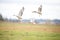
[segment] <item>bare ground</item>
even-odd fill
[[[18,26],[16,27],[0,27],[0,30],[15,30],[22,31],[20,30],[29,31],[40,31],[51,32],[59,32],[60,34],[60,27],[53,28],[43,27],[22,27]]]

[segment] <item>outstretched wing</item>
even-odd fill
[[[19,12],[19,16],[22,16],[24,11],[24,7],[22,7],[22,8]]]
[[[39,8],[38,6],[38,14],[42,15],[42,6],[41,4]]]
[[[38,6],[38,12],[40,12],[41,14],[42,10],[42,6],[41,4],[39,8]]]

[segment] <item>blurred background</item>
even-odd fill
[[[0,0],[0,20],[8,21],[13,22],[19,22],[19,19],[15,16],[12,15],[18,15],[21,8],[24,7],[24,9],[25,7],[24,12],[22,16],[22,22],[30,22],[30,20],[33,20],[37,23],[46,23],[46,22],[54,24],[54,23],[59,24],[60,24],[60,0]],[[41,4],[42,6],[42,15],[40,17],[39,14],[35,13],[32,13],[32,11],[34,11],[38,10],[38,8]]]

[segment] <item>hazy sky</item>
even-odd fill
[[[60,0],[0,0],[0,14],[4,15],[2,16],[4,17],[18,19],[14,16],[12,15],[16,14],[14,15],[18,15],[20,9],[21,9],[24,5],[25,9],[24,13],[22,17],[24,19],[36,18],[34,19],[60,19]],[[32,13],[32,11],[37,10],[37,9],[42,3],[43,8],[42,6],[42,16],[38,17],[40,16],[36,13]]]

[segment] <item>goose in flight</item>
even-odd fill
[[[34,11],[31,13],[39,13],[37,14],[42,15],[41,11],[42,13],[42,6],[41,4],[39,8],[38,6],[38,11]]]
[[[20,10],[18,15],[12,15],[15,16],[19,19],[22,19],[22,16],[24,11],[24,7],[23,6],[21,10]]]

